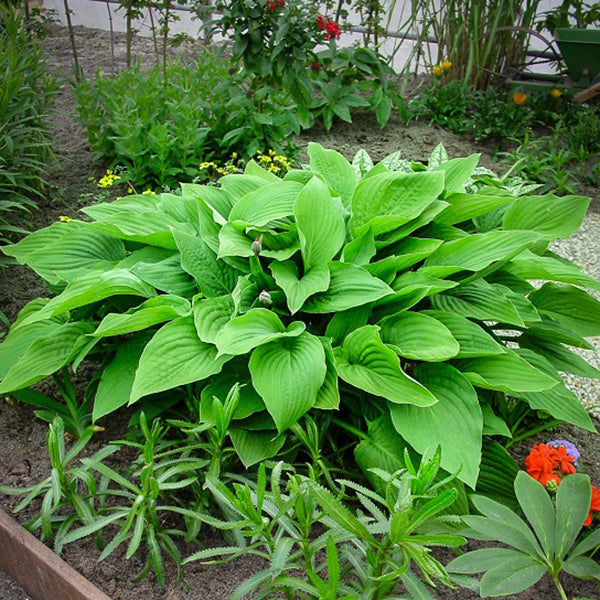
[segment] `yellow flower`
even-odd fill
[[[142,192],[143,195],[156,195],[154,191],[153,191],[149,188]]]
[[[134,191],[130,186],[127,191],[128,194],[133,194],[134,192]]]
[[[452,66],[452,62],[447,60],[446,60],[442,62],[442,67],[444,72],[448,72],[451,70]]]
[[[88,182],[90,182],[90,183],[95,181],[95,178],[93,176],[89,176],[88,178]]]
[[[551,97],[555,99],[561,98],[563,91],[557,88],[553,88],[550,93]]]
[[[433,73],[436,77],[440,77],[442,74],[442,68],[439,66],[435,66],[433,69]]]
[[[59,216],[59,221],[67,223],[72,221],[72,218],[68,216]]]
[[[232,152],[231,157],[232,159],[236,159],[238,156],[237,152]]]
[[[522,105],[526,102],[527,98],[527,94],[526,93],[517,91],[518,92],[514,92],[512,99],[513,99],[513,103],[518,106]]]

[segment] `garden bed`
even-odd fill
[[[167,584],[160,589],[152,575],[135,584],[132,580],[143,568],[144,556],[125,560],[124,551],[117,551],[102,563],[95,562],[98,552],[92,542],[68,544],[63,554],[68,563],[115,600],[159,599],[186,600],[194,598],[224,599],[245,579],[262,566],[256,559],[248,557],[221,566],[187,565],[183,572],[187,585],[178,581],[174,565],[167,563]],[[408,159],[425,160],[441,140],[451,157],[465,156],[474,152],[482,152],[481,164],[500,171],[505,169],[493,160],[489,147],[421,123],[405,126],[394,116],[384,130],[380,130],[373,116],[356,119],[355,125],[337,125],[329,132],[312,130],[298,142],[303,145],[312,140],[338,150],[350,159],[359,148],[365,148],[376,161],[399,148]],[[81,128],[74,119],[74,102],[68,83],[63,80],[64,85],[57,99],[57,108],[52,125],[61,169],[56,168],[51,175],[51,192],[31,221],[31,228],[36,229],[52,223],[62,215],[75,217],[79,207],[87,204],[98,189],[88,178],[98,179],[101,169],[94,164]],[[36,419],[28,409],[3,402],[0,407],[0,483],[18,486],[30,485],[48,475],[49,463],[46,453],[46,424]],[[0,275],[0,307],[11,320],[26,302],[44,293],[44,286],[34,273],[22,267],[12,267]],[[592,199],[592,210],[573,239],[561,243],[561,251],[568,254],[591,275],[600,277],[597,252],[590,247],[600,236],[600,219],[597,213],[598,199]],[[109,33],[76,28],[80,62],[86,75],[91,76],[98,67],[110,73]],[[573,427],[565,427],[551,437],[569,439],[577,444],[585,460],[585,467],[593,482],[600,483],[600,441],[598,437]],[[67,30],[51,25],[45,43],[50,68],[61,77],[70,73],[70,49]],[[565,587],[570,597],[597,597],[597,585],[565,577]],[[521,600],[557,597],[550,578],[546,577],[536,587],[513,598]],[[23,600],[28,596],[0,573],[0,600]],[[600,389],[573,379],[573,384],[588,407],[593,408]],[[124,426],[118,420],[98,436],[97,445],[124,435]],[[442,589],[436,595],[441,599],[469,600],[479,595],[464,589],[454,591]],[[150,40],[137,39],[136,52],[147,65],[152,58]],[[124,36],[116,35],[115,56],[120,67],[125,64]],[[549,438],[539,437],[526,440],[527,444],[515,449],[515,456],[521,463],[531,443]],[[17,502],[0,494],[0,506],[8,511]],[[219,538],[206,530],[205,544],[219,545]],[[24,513],[17,516],[21,521],[32,515]]]

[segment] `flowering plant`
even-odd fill
[[[554,440],[547,443],[541,443],[534,446],[525,460],[526,472],[550,491],[556,491],[562,480],[561,476],[576,474],[579,463],[580,453],[574,444],[565,440]],[[592,523],[592,513],[600,512],[600,490],[592,485],[589,511],[583,525],[589,527]]]

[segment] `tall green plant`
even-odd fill
[[[95,421],[125,405],[149,399],[196,397],[203,422],[214,423],[213,395],[223,401],[235,382],[243,386],[228,431],[236,452],[247,467],[279,453],[299,418],[311,411],[339,411],[342,423],[356,415],[362,440],[354,452],[362,469],[384,466],[391,473],[402,467],[402,452],[407,445],[420,454],[440,445],[442,467],[470,486],[485,485],[490,493],[510,493],[514,464],[491,437],[508,429],[496,412],[497,402],[518,402],[593,431],[594,427],[576,396],[566,388],[558,372],[580,370],[583,363],[568,346],[590,347],[585,337],[600,334],[600,304],[584,288],[600,289],[599,283],[547,249],[552,240],[570,236],[580,225],[590,199],[577,196],[514,196],[486,174],[480,184],[474,179],[478,155],[448,161],[442,146],[432,154],[427,167],[392,156],[375,166],[365,152],[358,153],[353,165],[336,152],[309,145],[310,170],[290,170],[283,180],[250,161],[244,174],[226,175],[217,186],[182,185],[182,195],[133,196],[83,209],[90,220],[54,224],[5,249],[5,253],[32,267],[60,293],[52,298],[36,300],[23,309],[0,348],[0,394],[28,387],[76,360],[95,355],[104,365],[93,408]],[[532,287],[529,280],[547,280],[540,288]]]

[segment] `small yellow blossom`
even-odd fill
[[[106,173],[99,181],[97,185],[101,188],[105,188],[112,187],[115,181],[120,180],[120,176],[116,175],[111,169],[107,169]]]
[[[127,191],[128,194],[133,194],[134,192],[134,191],[130,186]]]
[[[142,192],[143,195],[156,195],[154,191],[153,191],[149,188]]]
[[[551,97],[555,99],[561,98],[563,91],[557,88],[553,88],[550,93]]]
[[[64,216],[63,214],[63,216],[59,216],[59,221],[67,223],[72,221],[72,218],[68,216]]]
[[[527,94],[526,93],[517,91],[518,92],[514,92],[512,99],[513,99],[513,103],[518,106],[522,105],[526,102],[527,98]]]
[[[88,182],[90,182],[90,183],[95,181],[95,178],[93,176],[89,176],[88,178]]]
[[[440,77],[442,74],[442,68],[439,66],[434,66],[433,70],[433,74],[437,77]]]
[[[452,66],[452,62],[448,60],[446,60],[442,62],[442,68],[444,72],[448,72],[451,70]]]
[[[231,158],[235,160],[238,156],[237,152],[232,152],[231,157]]]

